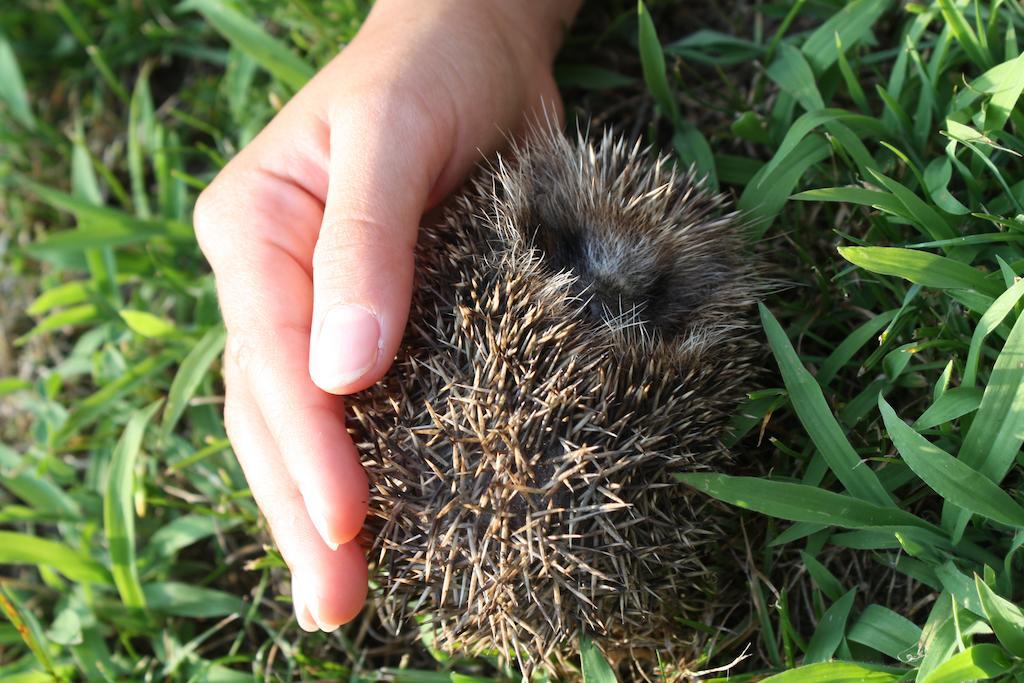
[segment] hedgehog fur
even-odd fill
[[[535,669],[561,670],[579,653],[579,632],[585,632],[611,658],[686,660],[700,634],[681,620],[706,620],[723,607],[723,541],[735,532],[734,514],[676,481],[674,473],[722,469],[730,458],[722,443],[728,416],[751,385],[753,347],[747,331],[759,288],[736,216],[695,177],[608,133],[595,146],[581,134],[575,145],[558,132],[540,127],[519,147],[484,170],[452,201],[439,226],[423,229],[417,251],[417,281],[406,337],[392,368],[381,382],[350,400],[350,425],[371,481],[369,558],[376,568],[378,609],[388,627],[397,630],[412,617],[428,619],[438,647],[470,654],[489,652],[518,660],[525,676]]]

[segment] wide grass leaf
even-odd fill
[[[805,567],[815,583],[825,596],[833,601],[837,601],[843,596],[843,588],[841,582],[823,565],[818,560],[808,553],[804,551],[799,551]],[[807,525],[818,530],[821,529],[815,525]],[[773,545],[778,544],[778,539],[773,541]]]
[[[80,504],[62,488],[54,483],[48,474],[39,471],[35,465],[28,462],[11,449],[0,443],[0,485],[41,513],[67,520],[74,520],[80,517],[82,512]]]
[[[905,617],[881,605],[873,604],[865,608],[858,619],[847,632],[847,638],[851,641],[859,643],[883,653],[901,662],[906,654],[914,649],[921,637],[921,629]]]
[[[104,530],[107,538],[115,583],[124,604],[130,608],[145,608],[145,597],[139,580],[136,554],[133,500],[135,484],[135,468],[147,424],[160,406],[162,401],[156,401],[132,415],[114,450],[103,499]]]
[[[762,679],[762,683],[891,683],[902,679],[902,674],[876,665],[842,661],[834,661],[803,666]]]
[[[873,25],[891,3],[890,0],[856,0],[848,3],[814,31],[804,43],[801,49],[804,55],[819,74],[829,67],[839,58],[839,45],[843,45],[846,49],[850,49],[869,35]]]
[[[192,349],[182,362],[168,392],[167,403],[162,416],[161,431],[164,438],[168,436],[184,412],[188,402],[198,388],[211,365],[224,348],[226,333],[222,325],[208,331]]]
[[[1010,652],[1018,657],[1024,657],[1024,612],[1018,606],[996,594],[979,576],[975,575],[976,588],[983,609],[999,642]]]
[[[1024,295],[1024,279],[1021,279],[1000,295],[995,300],[982,316],[977,325],[971,339],[967,360],[965,364],[962,386],[973,387],[975,383],[982,350],[982,345],[989,334],[998,328]]]
[[[49,674],[49,681],[60,681],[69,679],[57,674],[50,652],[49,641],[33,611],[26,606],[18,594],[5,582],[0,584],[0,612],[4,615],[14,628],[19,637],[29,649],[35,659]],[[0,679],[5,681],[9,680],[5,673],[5,669],[22,668],[16,664],[6,666],[0,665]],[[26,663],[31,659],[25,656]]]
[[[664,55],[654,23],[644,2],[640,0],[637,5],[638,41],[642,70],[647,87],[661,111],[675,126],[680,120],[678,105],[668,83]]]
[[[871,468],[863,462],[853,449],[826,402],[820,386],[811,374],[804,367],[781,326],[768,309],[761,304],[760,309],[762,324],[781,373],[793,407],[814,444],[833,472],[851,494],[866,501],[885,506],[892,506],[892,500]]]
[[[32,302],[25,311],[28,315],[35,316],[46,314],[55,308],[80,304],[86,301],[93,294],[94,289],[90,280],[76,280],[52,287],[39,294]],[[129,276],[121,275],[116,280],[116,284],[124,284],[129,281]]]
[[[992,64],[991,53],[979,42],[979,38],[958,6],[951,0],[938,0],[938,4],[941,10],[943,17],[951,29],[960,45],[974,64],[981,68],[989,68]]]
[[[602,653],[588,636],[580,634],[580,648],[581,666],[584,683],[616,683],[617,677]]]
[[[221,0],[187,0],[178,6],[179,11],[188,11],[192,10],[200,12],[221,35],[240,51],[248,55],[276,78],[294,90],[300,89],[315,73],[315,68],[297,56],[285,45],[271,36],[256,23]]]
[[[1015,323],[1002,349],[993,366],[981,403],[958,453],[958,459],[968,467],[994,482],[1001,482],[1012,465],[1024,442],[1024,316],[1020,316]],[[959,537],[968,522],[968,514],[960,512],[955,527],[954,539]],[[950,511],[944,510],[944,521]]]
[[[901,216],[909,220],[905,207],[895,196],[888,192],[858,187],[828,187],[807,190],[794,194],[791,198],[798,201],[829,202],[838,202],[855,204],[877,208],[897,216]]]
[[[991,480],[930,442],[901,420],[884,398],[879,397],[879,409],[890,437],[905,462],[925,483],[947,501],[969,511],[1007,525],[1024,528],[1024,509]]]
[[[117,400],[134,390],[157,373],[163,370],[175,357],[174,353],[165,351],[159,355],[149,357],[132,367],[120,377],[104,386],[92,394],[77,401],[66,421],[52,438],[50,446],[55,449],[59,447],[80,430],[94,423],[110,410]]]
[[[744,189],[736,205],[753,220],[752,237],[759,238],[769,229],[789,198],[801,177],[813,166],[829,156],[831,152],[831,146],[819,136],[805,137],[785,159],[779,163],[773,174],[769,177],[763,166]]]
[[[107,585],[111,585],[111,575],[102,565],[59,542],[11,531],[0,531],[0,564],[30,564],[52,568],[74,581]]]
[[[820,126],[839,121],[851,121],[858,122],[869,128],[877,126],[877,120],[841,109],[826,108],[807,112],[795,120],[787,132],[784,138],[765,168],[764,175],[760,181],[770,178],[782,160],[789,156],[801,141],[814,130]],[[877,134],[881,135],[880,126]]]
[[[870,319],[844,338],[821,364],[816,375],[817,382],[823,387],[828,385],[842,367],[846,365],[859,350],[872,339],[898,315],[900,309],[892,309]]]
[[[962,652],[953,656],[934,670],[924,679],[923,683],[961,683],[972,680],[984,680],[1007,673],[1013,664],[1002,648],[992,644],[981,644],[968,648]]]
[[[912,514],[894,507],[877,505],[854,497],[803,484],[775,481],[758,478],[706,473],[676,474],[679,480],[715,498],[739,507],[782,519],[850,528],[897,527],[914,527],[934,531],[931,525]]]
[[[949,422],[962,416],[977,410],[982,400],[983,392],[980,388],[961,386],[946,390],[918,419],[913,425],[915,429],[920,430],[929,429]]]
[[[67,327],[83,324],[97,319],[100,314],[98,307],[92,304],[76,305],[47,315],[26,333],[15,340],[16,345],[24,345],[28,340],[43,334],[60,330]]]
[[[1004,290],[998,282],[987,278],[984,273],[961,262],[924,251],[892,247],[839,247],[838,251],[844,259],[871,272],[900,277],[923,286],[941,289],[972,289],[995,298]]]
[[[555,77],[560,87],[573,87],[591,90],[607,90],[632,85],[635,79],[615,71],[593,65],[573,64],[558,65],[555,70]]]
[[[876,171],[871,170],[870,174],[879,184],[890,192],[904,208],[903,214],[909,217],[920,229],[923,234],[934,240],[952,239],[957,236],[945,218],[916,194],[900,183]]]
[[[839,648],[845,634],[846,626],[856,593],[856,589],[851,589],[830,606],[822,616],[816,627],[805,654],[805,663],[823,662],[831,658]]]
[[[176,329],[174,323],[167,319],[146,311],[127,309],[123,309],[118,313],[129,329],[142,337],[153,338],[163,337],[174,333]]]
[[[238,518],[222,519],[212,515],[194,513],[183,515],[164,525],[150,538],[146,550],[146,556],[154,558],[167,558],[171,557],[180,550],[218,532],[223,532],[235,526],[242,521]]]
[[[825,104],[821,94],[817,87],[817,83],[814,73],[805,57],[798,49],[786,43],[780,45],[777,58],[766,71],[767,76],[777,83],[781,88],[795,99],[808,111],[814,111],[824,108]]]
[[[220,617],[241,612],[245,603],[237,596],[217,590],[177,582],[147,583],[143,588],[146,605],[151,609],[169,615],[196,618]]]
[[[14,52],[9,42],[4,36],[0,34],[0,98],[10,116],[27,129],[34,130],[36,126],[36,121],[32,111],[26,86]]]
[[[50,206],[73,213],[80,223],[79,229],[57,232],[27,247],[29,253],[44,253],[50,251],[79,251],[88,248],[148,242],[157,236],[192,243],[195,239],[192,227],[179,221],[168,219],[140,219],[113,208],[94,205],[88,201],[34,182],[24,178],[18,178],[18,184],[28,189]]]

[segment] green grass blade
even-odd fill
[[[805,654],[804,663],[824,662],[831,658],[837,651],[844,637],[846,626],[856,593],[856,589],[851,589],[830,606],[822,616],[816,627]]]
[[[598,91],[619,88],[632,85],[635,79],[615,71],[593,65],[579,64],[565,64],[556,66],[555,77],[560,87],[572,87]]]
[[[871,108],[864,91],[857,76],[846,57],[842,42],[840,37],[837,32],[835,35],[835,43],[839,69],[842,75],[850,97],[863,114],[870,114]]]
[[[45,314],[56,308],[76,305],[85,302],[94,292],[88,280],[77,280],[58,285],[41,292],[32,302],[25,311],[29,316],[37,316]],[[129,281],[129,276],[121,275],[116,280],[116,284],[120,285]]]
[[[0,583],[0,610],[10,622],[33,656],[46,671],[42,679],[48,683],[64,680],[56,671],[53,660],[50,654],[47,639],[32,611],[27,608],[17,594],[4,583]],[[11,677],[3,676],[3,681],[9,681]]]
[[[662,112],[672,123],[675,128],[680,120],[678,105],[668,83],[664,55],[653,21],[643,1],[639,0],[637,6],[638,32],[638,43],[643,75],[648,88]]]
[[[705,184],[710,191],[717,192],[719,187],[718,175],[714,156],[710,146],[703,134],[691,123],[681,119],[677,124],[672,140],[673,146],[681,162],[688,166],[692,165],[697,169],[699,177],[703,178]]]
[[[900,183],[878,172],[872,171],[871,175],[881,186],[890,191],[905,208],[905,215],[909,216],[920,228],[922,233],[933,240],[949,239],[957,236],[946,219],[917,195]]]
[[[978,37],[958,7],[954,4],[953,0],[938,0],[938,4],[941,9],[942,14],[948,25],[952,30],[957,40],[972,62],[980,68],[989,68],[992,64],[991,54],[979,43]]]
[[[122,309],[118,313],[121,318],[129,329],[139,335],[146,338],[155,338],[167,336],[173,334],[176,330],[174,323],[167,319],[146,311],[127,309]]]
[[[818,188],[801,192],[793,195],[792,199],[800,201],[819,201],[851,203],[878,208],[882,210],[897,216],[902,216],[910,220],[905,208],[891,193],[857,187],[837,187],[833,188]]]
[[[997,298],[982,316],[977,325],[971,339],[968,355],[965,365],[962,386],[967,387],[973,387],[976,382],[978,368],[983,344],[988,335],[1001,325],[1004,320],[1024,296],[1024,279],[1015,283]]]
[[[820,386],[826,386],[831,382],[837,372],[851,360],[855,353],[872,339],[895,318],[900,309],[892,309],[876,316],[864,323],[845,338],[821,364],[815,376]]]
[[[129,109],[127,143],[127,161],[134,213],[140,218],[149,219],[151,214],[145,167],[145,155],[152,148],[154,135],[155,119],[153,104],[149,83],[149,75],[150,69],[147,62],[140,71],[130,100]]]
[[[871,28],[890,4],[890,0],[855,0],[848,3],[811,33],[801,48],[803,54],[819,74],[834,64],[839,57],[839,44],[852,48],[871,34]]]
[[[996,482],[1002,480],[1024,442],[1024,315],[1017,319],[1000,353],[995,362],[978,411],[957,456],[962,462]]]
[[[164,525],[150,537],[145,549],[145,555],[149,558],[171,558],[179,551],[203,539],[231,528],[240,523],[240,519],[222,519],[206,514],[193,513],[179,517]]]
[[[820,109],[804,113],[795,120],[766,166],[761,182],[771,177],[783,160],[795,150],[800,141],[817,128],[831,122],[840,121],[850,121],[859,122],[869,129],[877,124],[876,120],[866,116],[852,113],[842,109]],[[881,134],[881,128],[877,133]]]
[[[890,497],[871,468],[863,462],[853,449],[826,402],[820,386],[811,374],[804,367],[782,328],[767,308],[760,305],[761,320],[771,348],[777,362],[794,409],[807,432],[835,475],[852,495],[878,505],[889,506],[893,504]]]
[[[293,53],[287,46],[272,37],[257,24],[221,0],[187,0],[178,6],[178,11],[199,11],[218,32],[236,48],[246,54],[276,78],[294,90],[298,90],[314,76],[315,69]]]
[[[825,104],[821,94],[818,89],[814,73],[804,56],[798,49],[784,42],[779,48],[777,59],[768,68],[766,74],[781,87],[783,91],[789,93],[807,111],[815,111],[824,108]]]
[[[27,462],[11,449],[0,443],[0,485],[41,513],[69,520],[75,520],[81,516],[82,510],[78,502],[56,484],[48,474],[38,471],[37,467]]]
[[[767,175],[763,166],[743,191],[736,205],[754,221],[753,237],[758,238],[768,230],[782,209],[800,179],[810,168],[830,155],[831,148],[826,141],[817,136],[805,138],[797,145],[796,149],[781,162],[768,182],[762,182]]]
[[[160,400],[133,414],[114,450],[103,499],[103,514],[105,534],[108,542],[114,580],[124,605],[130,608],[145,608],[146,602],[138,574],[135,541],[135,521],[133,503],[135,483],[135,468],[147,423],[161,405]]]
[[[993,92],[986,111],[985,126],[985,131],[991,133],[1002,130],[1016,106],[1024,89],[1024,53],[1008,62],[1011,66],[1005,77],[996,79]]]
[[[902,675],[876,665],[839,661],[817,663],[800,667],[762,679],[762,683],[892,683],[902,679]]]
[[[162,438],[166,439],[174,428],[186,408],[188,402],[195,393],[211,365],[223,350],[226,338],[226,330],[219,326],[208,331],[183,360],[168,392],[167,403],[162,416],[161,427]]]
[[[1024,657],[1024,612],[1016,605],[998,595],[976,574],[974,578],[979,599],[986,615],[998,640],[1009,652],[1018,657]]]
[[[948,186],[952,177],[952,164],[948,158],[943,157],[932,160],[925,169],[924,174],[925,185],[933,202],[941,209],[953,215],[966,215],[970,213],[970,209],[965,206],[949,192]]]
[[[839,247],[838,251],[842,257],[851,263],[874,273],[900,277],[920,285],[940,289],[972,289],[984,294],[995,297],[1004,291],[1000,283],[987,277],[984,273],[959,261],[922,251],[893,247]]]
[[[81,224],[78,230],[59,232],[30,246],[30,253],[51,249],[80,250],[91,247],[144,242],[156,237],[193,242],[194,234],[190,226],[174,220],[145,220],[136,218],[116,209],[95,205],[66,193],[47,187],[21,177],[18,182],[51,206],[73,213]]]
[[[980,405],[983,394],[982,390],[974,387],[961,386],[946,390],[918,419],[913,426],[915,430],[926,430],[949,422],[977,410]]]
[[[1008,494],[986,477],[930,442],[903,422],[884,399],[879,398],[879,407],[889,435],[904,461],[925,483],[947,501],[969,511],[1001,523],[1016,527],[1024,527],[1024,510]]]
[[[808,485],[746,477],[716,474],[694,473],[676,475],[680,481],[724,502],[774,517],[791,521],[814,523],[853,529],[880,527],[916,527],[930,531],[936,530],[933,526],[910,513],[891,507],[876,505],[860,499]]]
[[[580,633],[580,652],[582,676],[584,683],[616,683],[617,677],[602,653],[587,635]]]
[[[15,54],[8,40],[0,33],[0,100],[5,106],[7,112],[16,121],[25,128],[29,130],[34,130],[37,124],[32,110],[25,82]]]
[[[100,313],[98,307],[92,304],[76,305],[51,314],[45,317],[27,332],[15,340],[16,345],[22,345],[32,338],[48,332],[56,331],[63,328],[91,322],[99,318]]]
[[[982,644],[971,647],[952,657],[933,671],[925,678],[923,683],[962,683],[966,681],[986,679],[1007,673],[1012,666],[1011,660],[1001,648],[992,644]]]
[[[30,564],[52,568],[74,581],[107,585],[111,585],[111,576],[102,565],[59,542],[11,531],[0,531],[0,564]]]
[[[940,581],[944,590],[952,596],[957,605],[979,617],[984,615],[984,609],[977,593],[975,585],[972,579],[958,569],[955,563],[950,560],[946,561],[935,567],[935,574]]]
[[[88,396],[78,401],[65,422],[54,436],[51,446],[57,448],[78,431],[92,424],[110,409],[115,401],[134,389],[170,364],[174,357],[169,351],[149,357],[132,367],[120,377]]]
[[[908,653],[913,651],[921,637],[921,629],[905,617],[883,606],[873,604],[865,608],[858,619],[850,628],[847,634],[848,639],[876,650],[889,656],[898,661],[904,661]]]
[[[839,600],[842,596],[844,591],[841,583],[829,570],[810,554],[804,551],[800,551],[801,558],[808,572],[824,595],[834,602]]]
[[[178,582],[163,582],[159,583],[148,583],[143,588],[146,606],[154,611],[169,615],[193,618],[207,618],[220,617],[241,612],[244,604],[240,598],[225,592]]]

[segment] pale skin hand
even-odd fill
[[[200,245],[213,268],[228,336],[225,360],[227,430],[254,496],[291,571],[296,618],[304,630],[333,630],[359,613],[367,592],[367,567],[363,551],[355,541],[367,513],[368,484],[353,443],[344,428],[342,395],[364,389],[383,376],[400,343],[411,297],[414,247],[421,215],[455,189],[484,154],[501,146],[506,133],[520,131],[527,119],[559,105],[551,70],[554,53],[581,0],[379,0],[355,40],[327,65],[217,177],[196,203],[195,226]]]

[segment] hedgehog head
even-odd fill
[[[411,615],[429,618],[440,646],[517,657],[525,672],[537,666],[554,668],[576,654],[577,633],[585,630],[604,651],[685,659],[701,634],[680,626],[682,619],[706,619],[722,605],[723,584],[717,566],[733,517],[717,504],[677,483],[674,473],[718,468],[729,460],[720,442],[728,415],[749,387],[752,347],[744,332],[757,288],[741,249],[736,215],[721,212],[723,199],[706,191],[691,173],[683,173],[608,135],[596,146],[549,132],[535,135],[508,160],[483,170],[451,204],[441,225],[423,230],[417,253],[417,283],[406,338],[390,372],[376,386],[351,398],[351,427],[371,481],[371,559],[378,570],[378,605],[386,623],[397,630]]]
[[[580,138],[575,149],[563,136],[535,135],[536,142],[520,151],[514,167],[499,166],[495,188],[506,200],[494,210],[507,212],[505,240],[520,238],[535,247],[549,270],[573,275],[573,292],[586,301],[585,311],[594,319],[638,325],[663,335],[679,336],[699,325],[708,325],[698,312],[725,303],[717,294],[729,292],[722,279],[736,275],[736,254],[722,254],[723,241],[736,239],[736,213],[721,214],[724,197],[706,191],[692,174],[681,174],[663,159],[641,164],[645,151],[607,135],[595,149]]]

